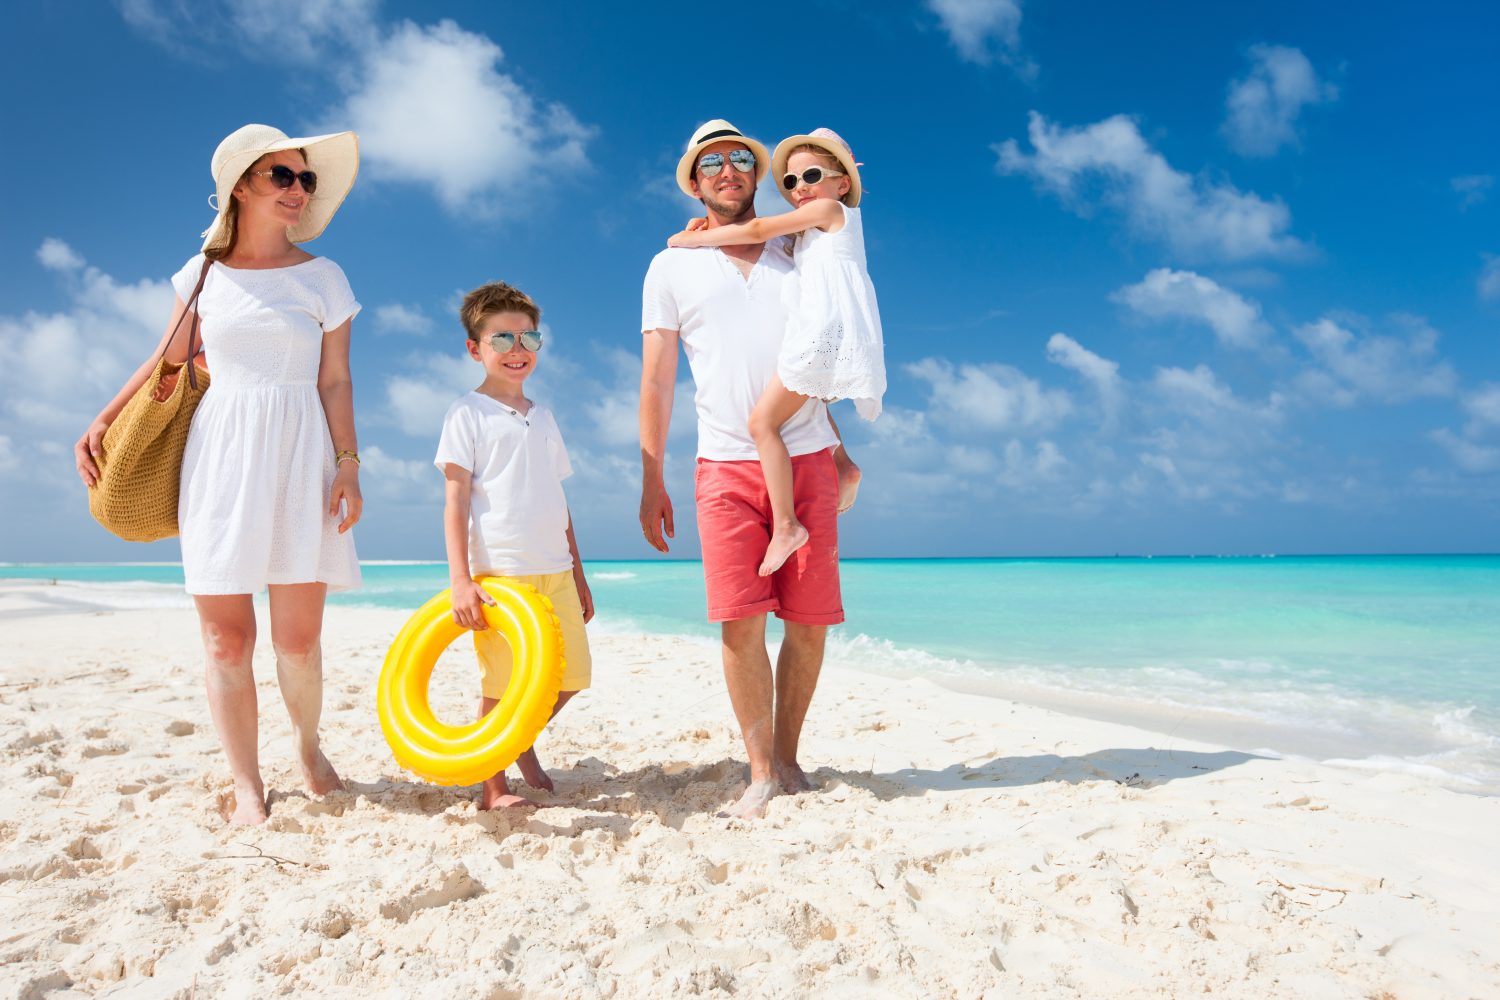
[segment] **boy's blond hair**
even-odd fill
[[[493,281],[475,288],[466,295],[460,309],[460,317],[470,340],[478,340],[479,330],[487,315],[504,312],[515,312],[527,315],[534,326],[540,321],[540,309],[531,298],[517,288],[500,281]]]

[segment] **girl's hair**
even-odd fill
[[[831,153],[825,148],[819,145],[809,143],[797,146],[788,151],[788,162],[792,155],[801,152],[813,154],[826,166],[843,173],[844,169],[838,158]],[[846,192],[841,201],[847,198],[849,192]]]
[[[239,203],[231,194],[228,203],[223,210],[223,218],[216,238],[201,251],[207,259],[213,261],[222,261],[232,252],[237,238]],[[249,166],[237,181],[248,183],[250,176],[260,162],[267,157],[263,156]],[[307,162],[306,150],[298,148],[296,152]]]

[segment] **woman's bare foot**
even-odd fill
[[[813,786],[805,773],[796,762],[774,764],[774,769],[781,788],[786,794],[796,794],[813,790]]]
[[[334,791],[343,790],[344,786],[336,771],[320,750],[314,750],[312,758],[305,758],[300,762],[305,787],[311,793],[317,795],[325,795]]]
[[[786,531],[778,531],[773,536],[758,571],[759,576],[766,577],[776,572],[795,551],[807,543],[809,535],[805,527],[797,523],[794,528]]]
[[[516,761],[519,770],[527,785],[533,788],[545,790],[550,793],[554,791],[554,785],[549,776],[541,766],[533,748],[528,748]]]
[[[837,511],[840,515],[847,511],[854,505],[862,476],[861,469],[850,460],[839,467],[838,472],[839,495]]]
[[[480,804],[481,810],[486,810],[535,807],[536,803],[524,797],[513,794],[503,771],[483,783]]]
[[[780,789],[776,779],[751,783],[738,801],[717,813],[719,818],[760,818],[764,816],[768,802],[779,793]]]
[[[268,818],[268,810],[263,787],[247,786],[243,788],[236,786],[231,791],[221,794],[218,801],[219,813],[230,826],[252,826],[264,823]]]

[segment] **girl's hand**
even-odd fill
[[[488,624],[483,613],[483,605],[493,605],[497,603],[485,590],[472,580],[460,580],[451,588],[451,600],[455,624],[477,631],[487,630]]]
[[[695,232],[707,227],[707,217],[695,217],[690,219],[685,227],[685,232]]]
[[[701,246],[694,232],[690,230],[685,230],[670,237],[668,242],[668,246],[674,248],[697,248]]]
[[[99,476],[97,461],[102,453],[102,439],[109,426],[107,422],[97,419],[75,444],[74,452],[76,469],[85,485],[91,488],[95,486]]]
[[[583,614],[583,620],[585,624],[590,622],[595,612],[591,591],[582,574],[580,573],[575,576],[575,582]]]
[[[362,513],[362,498],[358,478],[358,464],[352,461],[340,462],[330,493],[329,515],[335,517],[339,515],[340,503],[344,504],[345,514],[337,529],[340,534],[345,533],[359,521]]]

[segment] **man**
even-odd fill
[[[843,622],[837,554],[838,481],[832,452],[840,444],[822,401],[810,400],[780,431],[793,459],[796,513],[811,537],[772,577],[756,573],[771,535],[771,511],[748,422],[752,408],[773,375],[786,320],[780,294],[793,265],[783,238],[768,243],[715,249],[667,249],[654,257],[644,283],[640,432],[643,472],[640,519],[647,542],[664,553],[674,532],[673,508],[664,483],[664,456],[681,342],[694,377],[698,433],[696,500],[710,621],[721,623],[725,679],[750,762],[750,783],[741,799],[721,815],[760,818],[773,796],[812,788],[797,760],[800,733],[822,665],[827,626]],[[755,188],[770,165],[766,148],[721,119],[708,122],[696,131],[677,167],[677,183],[686,195],[702,201],[710,228],[753,219]],[[785,622],[785,637],[773,675],[765,638],[768,611]]]

